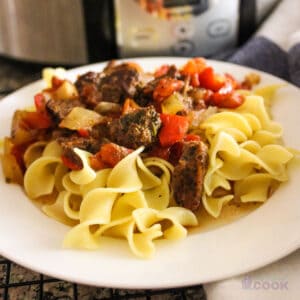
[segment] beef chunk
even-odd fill
[[[90,107],[94,107],[101,101],[112,102],[117,103],[121,103],[128,97],[133,97],[136,92],[136,87],[138,83],[139,79],[139,74],[137,70],[129,64],[125,63],[116,66],[112,66],[105,69],[103,73],[89,72],[79,77],[75,84],[81,99]]]
[[[57,142],[61,145],[62,149],[62,155],[66,158],[75,166],[76,166],[76,169],[82,169],[83,165],[81,160],[74,151],[74,148],[78,148],[84,150],[85,150],[94,154],[95,153],[99,150],[101,143],[102,142],[91,137],[83,138],[84,137],[79,137],[75,134],[71,135],[73,136],[61,137],[57,138]]]
[[[48,112],[56,123],[59,123],[74,107],[83,106],[83,104],[78,100],[56,100],[50,99],[50,100],[46,102],[46,108]]]
[[[100,85],[102,96],[103,101],[119,103],[124,101],[126,97],[133,97],[136,91],[136,86],[138,82],[139,75],[137,70],[132,66],[125,63],[112,68],[107,69],[105,76],[102,79]]]
[[[141,87],[138,87],[137,92],[134,99],[136,103],[143,107],[146,106],[152,102],[153,102],[153,92],[155,88],[159,82],[161,78],[161,77],[157,78],[156,78],[148,82],[145,86]]]
[[[161,125],[160,115],[158,114],[152,105],[148,107],[138,109],[130,113],[125,114],[119,119],[114,120],[110,125],[110,136],[111,140],[120,145],[124,146],[128,148],[135,149],[143,145],[147,147],[148,146],[155,142],[158,131]]]
[[[201,199],[202,195],[204,177],[206,173],[208,164],[208,151],[207,147],[203,142],[199,141],[190,141],[183,144],[182,154],[177,165],[175,166],[172,179],[172,187],[175,201],[181,206],[182,206],[195,212],[199,207],[201,203]]]
[[[102,96],[99,87],[101,79],[101,73],[93,72],[88,72],[78,77],[77,82],[76,80],[75,85],[79,94],[80,100],[84,103],[89,107],[93,107],[99,102],[102,100]]]

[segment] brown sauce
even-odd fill
[[[215,218],[208,214],[206,210],[203,208],[197,213],[198,225],[197,227],[189,229],[189,234],[193,234],[202,232],[206,232],[223,226],[229,224],[242,218],[246,216],[262,205],[261,203],[240,203],[232,202],[223,207],[222,211],[219,217]]]

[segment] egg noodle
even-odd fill
[[[182,207],[178,207],[172,198],[170,183],[174,166],[165,160],[157,157],[142,157],[144,148],[140,147],[128,155],[112,168],[107,168],[97,171],[91,167],[89,158],[92,154],[79,148],[73,149],[83,164],[82,170],[70,170],[63,163],[61,157],[62,149],[56,141],[47,142],[39,141],[28,146],[24,155],[26,170],[24,177],[24,187],[27,195],[41,204],[42,211],[50,217],[72,227],[64,238],[63,244],[64,248],[99,249],[102,237],[115,237],[127,240],[130,249],[137,257],[150,258],[155,252],[154,240],[159,239],[178,240],[186,237],[188,227],[197,226],[197,216],[191,211]],[[204,120],[194,131],[201,131],[208,142],[209,163],[204,182],[204,191],[202,197],[203,208],[212,216],[218,218],[222,211],[222,207],[234,199],[244,202],[265,202],[277,184],[288,180],[287,165],[293,157],[293,153],[281,144],[282,127],[271,119],[265,100],[279,87],[271,87],[264,97],[254,92],[247,92],[244,103],[235,109],[221,109]],[[228,192],[218,196],[217,192],[220,188]],[[45,196],[51,196],[52,201],[45,201]]]

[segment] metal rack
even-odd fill
[[[182,299],[205,300],[205,293],[201,285],[184,288],[157,290],[129,290],[106,288],[100,288],[71,283],[43,275],[24,268],[0,256],[0,300],[22,300],[26,299],[35,300],[52,300],[56,299],[65,300],[87,300],[110,299],[160,299],[165,300]]]

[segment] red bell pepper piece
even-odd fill
[[[175,115],[169,114],[161,114],[160,116],[162,123],[162,127],[160,130],[159,135],[159,139],[161,146],[165,147],[172,146],[173,144],[182,140],[188,130],[189,125],[188,118],[184,116]]]
[[[184,82],[180,80],[175,79],[168,77],[164,77],[166,78],[162,78],[158,83],[153,92],[153,98],[155,101],[160,103],[161,102],[173,94],[174,92],[179,91],[183,88],[184,84]]]
[[[211,90],[215,92],[217,91],[225,85],[225,77],[215,73],[212,67],[208,67],[204,69],[199,75],[200,86]]]
[[[186,76],[191,76],[195,74],[200,74],[206,67],[206,63],[205,59],[201,58],[192,58],[194,59],[190,59],[183,67],[180,73]]]

